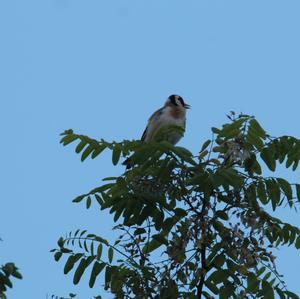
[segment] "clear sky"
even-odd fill
[[[180,144],[196,153],[203,141],[210,137],[210,127],[221,125],[226,119],[225,114],[231,110],[255,115],[268,132],[274,136],[287,134],[299,137],[300,85],[300,0],[279,1],[275,0],[192,0],[188,1],[172,0],[1,0],[0,5],[0,114],[1,135],[0,158],[1,165],[0,230],[0,262],[15,261],[24,276],[24,280],[15,282],[13,291],[8,293],[10,299],[30,298],[35,299],[46,298],[47,294],[66,295],[70,292],[77,293],[79,299],[91,298],[99,293],[96,289],[89,290],[85,279],[77,288],[72,285],[72,276],[63,276],[63,263],[55,263],[49,250],[54,247],[59,236],[71,230],[82,228],[111,239],[111,217],[105,213],[101,213],[95,204],[88,212],[83,206],[70,203],[74,197],[100,184],[102,177],[121,174],[124,168],[111,166],[108,153],[95,160],[82,163],[72,147],[64,148],[59,144],[59,133],[70,128],[93,137],[116,140],[139,138],[151,113],[162,105],[169,94],[176,93],[182,95],[193,108],[188,112],[187,131]],[[277,251],[279,268],[291,289],[300,295],[299,274],[300,256],[296,249],[290,248]],[[300,226],[300,216],[287,210],[281,215],[294,224]],[[300,181],[299,170],[286,176],[294,182]]]

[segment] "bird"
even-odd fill
[[[181,139],[185,130],[186,124],[186,110],[191,107],[185,102],[181,96],[172,94],[168,97],[163,107],[154,112],[149,119],[146,127],[142,135],[141,140],[142,142],[147,143],[154,140],[157,140],[158,133],[166,130],[167,132],[168,128],[173,129],[161,136],[163,140],[167,141],[174,145]],[[123,162],[123,165],[126,165],[126,169],[130,169],[132,166],[132,162],[130,157]],[[174,129],[176,126],[177,130]]]

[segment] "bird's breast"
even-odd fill
[[[179,117],[174,117],[172,113],[166,113],[161,116],[161,120],[160,120],[162,125],[171,126],[177,126],[184,127],[185,123],[185,116]]]
[[[177,127],[181,127],[184,131],[185,127],[185,116],[180,118],[177,118],[172,115],[172,113],[165,113],[161,115],[160,124],[159,128]],[[183,136],[183,132],[178,131],[174,130],[172,130],[165,135],[165,140],[175,145],[182,137]]]

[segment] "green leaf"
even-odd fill
[[[238,264],[233,261],[229,259],[227,259],[226,262],[227,266],[229,270],[229,271],[233,270],[245,276],[248,275],[248,271],[246,266]],[[228,252],[228,255],[236,259],[236,254],[232,252]],[[240,284],[240,282],[236,282],[239,284]],[[235,279],[236,281],[236,276]]]
[[[92,259],[86,258],[88,259],[82,258],[74,274],[73,281],[73,282],[76,286],[79,282],[84,272],[89,265]]]
[[[209,151],[205,150],[199,154],[199,159],[203,159],[208,153],[208,152]]]
[[[247,290],[248,290],[252,293],[256,293],[258,290],[260,282],[259,281],[257,278],[257,276],[253,273],[249,273],[248,277],[247,278]]]
[[[300,203],[300,184],[296,184],[296,191],[298,200]]]
[[[215,215],[217,217],[223,220],[228,220],[229,218],[228,214],[224,211],[222,210],[220,210],[216,212]]]
[[[72,251],[72,250],[67,248],[61,247],[60,250],[62,253],[71,253]]]
[[[5,293],[0,293],[0,295],[3,297],[0,299],[7,299],[7,295],[6,297]]]
[[[247,158],[244,162],[244,166],[246,171],[247,171],[251,174],[256,173],[260,175],[262,172],[260,165],[258,162],[254,153],[251,153],[249,158]]]
[[[290,299],[299,299],[300,297],[294,293],[289,291],[285,291],[284,293],[289,296],[287,297]]]
[[[193,155],[192,154],[190,151],[183,147],[176,146],[174,147],[173,148],[173,152],[179,157],[185,161],[193,165],[196,165],[195,161],[192,158]]]
[[[287,168],[291,166],[293,163],[297,165],[295,166],[294,164],[293,169],[297,169],[296,168],[299,162],[300,156],[300,144],[299,140],[295,141],[293,141],[288,152],[288,158],[286,162],[286,166]]]
[[[264,144],[261,138],[257,135],[255,131],[252,131],[254,130],[250,128],[252,127],[250,127],[247,134],[247,141],[258,149],[259,151],[263,148]]]
[[[263,273],[266,269],[267,268],[263,266],[263,267],[259,269],[256,273],[257,276],[260,276],[262,273],[263,275]]]
[[[207,280],[212,282],[216,285],[222,282],[227,282],[228,280],[228,276],[229,276],[227,272],[225,270],[219,269],[217,270],[211,274]]]
[[[276,287],[275,289],[280,298],[281,299],[286,299],[286,295],[285,297],[284,293],[280,288]]]
[[[289,244],[289,246],[295,242],[293,241],[295,241],[298,230],[296,229],[290,229]]]
[[[300,249],[300,236],[299,234],[295,243],[295,245],[296,249]]]
[[[75,263],[82,257],[83,257],[83,254],[79,253],[78,254],[72,255],[70,255],[64,267],[64,274],[68,274],[73,268]]]
[[[89,287],[92,288],[93,288],[94,285],[97,277],[105,267],[107,265],[104,263],[100,263],[96,261],[94,264],[92,269],[90,278],[89,283]]]
[[[162,244],[167,245],[168,245],[168,242],[166,238],[161,234],[157,234],[152,236],[154,240],[155,240]]]
[[[101,153],[105,150],[107,146],[105,145],[98,145],[93,152],[91,158],[94,159]]]
[[[63,252],[56,252],[54,255],[54,257],[55,261],[59,261],[60,257],[61,259],[62,253]]]
[[[112,268],[111,266],[107,266],[105,270],[105,288],[103,289],[107,290],[111,281],[112,272]]]
[[[22,279],[23,278],[21,274],[20,272],[19,274],[19,272],[15,270],[11,275],[16,278],[18,279]]]
[[[269,201],[266,190],[264,182],[260,181],[259,180],[257,187],[257,193],[260,200],[264,205],[268,203]]]
[[[113,253],[113,249],[111,246],[108,251],[108,255],[109,263],[112,263],[113,257],[114,251]]]
[[[272,273],[270,272],[266,273],[266,274],[263,278],[263,280],[267,280],[266,281],[271,277]]]
[[[14,272],[16,268],[15,264],[10,262],[11,263],[7,263],[3,266],[5,267],[2,267],[3,271],[7,274],[5,275],[10,275]],[[0,268],[1,270],[1,266]]]
[[[100,259],[102,254],[103,246],[101,242],[98,246],[97,251],[97,259]]]
[[[223,137],[232,138],[237,136],[241,133],[240,131],[241,127],[246,120],[247,119],[242,118],[236,120],[230,124],[227,124],[223,125],[222,131],[219,134],[219,136]]]
[[[105,177],[107,178],[103,178],[102,181],[115,181],[119,178],[117,177]],[[106,184],[109,185],[111,184]],[[111,185],[113,185],[112,183]]]
[[[219,298],[222,299],[226,299],[233,298],[231,297],[235,294],[236,286],[231,283],[225,283],[223,287],[220,290],[220,294]]]
[[[293,168],[292,168],[294,172],[296,170],[299,164],[299,160],[296,160],[293,165]]]
[[[64,245],[64,241],[63,237],[60,237],[58,241],[57,242],[57,243],[59,247],[63,247]]]
[[[81,230],[80,237],[82,237],[87,231],[88,230],[83,230],[82,232]]]
[[[217,268],[218,268],[222,267],[225,261],[225,255],[223,254],[221,254],[217,256],[213,259],[212,264]]]
[[[215,127],[212,127],[211,130],[213,133],[218,134],[222,131],[221,130]]]
[[[102,199],[99,195],[96,194],[94,195],[96,199],[100,206],[101,208],[104,203]]]
[[[256,186],[255,184],[251,184],[251,186],[250,184],[246,191],[246,197],[249,201],[250,202],[255,204],[256,202]]]
[[[202,152],[210,145],[211,141],[212,140],[208,140],[204,142],[200,151],[200,154]]]
[[[117,165],[119,161],[121,153],[121,149],[119,145],[115,145],[115,146],[112,153],[112,161],[113,165]]]
[[[109,244],[107,240],[101,237],[97,236],[95,236],[95,240],[104,244],[108,246],[109,246]]]
[[[85,240],[84,243],[84,248],[86,252],[89,252],[87,244],[87,240]]]
[[[137,223],[138,225],[142,225],[142,224],[145,220],[148,217],[152,214],[154,210],[152,206],[148,205],[144,206],[144,207],[140,213],[138,218],[137,219]],[[135,210],[132,210],[132,213],[136,213],[138,209],[138,208],[137,206]]]
[[[262,282],[262,292],[264,296],[263,298],[273,299],[275,298],[274,295],[274,291],[272,287],[268,281],[264,280]]]
[[[183,217],[187,215],[187,213],[184,209],[180,208],[176,208],[174,211],[176,216],[181,217]]]
[[[61,143],[65,146],[71,143],[77,139],[78,137],[77,135],[73,134],[65,136],[61,139],[60,143]]]
[[[84,151],[82,154],[81,159],[82,162],[91,154],[94,149],[94,147],[91,143]]]
[[[215,284],[207,280],[206,279],[205,284],[209,290],[215,294],[216,295],[220,294],[219,293],[219,289],[215,286]]]
[[[154,239],[152,240],[143,247],[142,252],[145,254],[149,253],[153,251],[162,245],[162,243],[158,242],[158,241]]]
[[[276,160],[275,160],[273,151],[272,151],[268,148],[264,148],[261,153],[261,157],[262,159],[266,164],[269,169],[274,172],[276,168]]]
[[[162,225],[163,230],[168,231],[170,231],[172,228],[178,221],[175,217],[172,217],[165,219],[163,224]]]
[[[69,130],[66,130],[60,134],[60,136],[64,136],[74,134],[73,130],[71,129],[67,129]]]
[[[287,198],[289,201],[292,200],[293,196],[292,188],[289,182],[284,179],[280,178],[277,178],[278,183],[279,183],[282,190],[285,194]]]
[[[254,119],[251,119],[249,123],[250,123],[250,127],[256,134],[264,139],[268,136],[267,135],[265,131],[260,125],[257,120],[253,118]]]
[[[82,196],[79,196],[72,200],[74,201],[71,202],[77,203],[81,202],[85,196],[81,195]]]
[[[134,232],[135,237],[137,235],[138,235],[146,233],[146,230],[143,228],[137,228]]]
[[[89,209],[91,205],[91,198],[89,195],[86,200],[86,208]]]
[[[75,151],[76,153],[80,153],[86,145],[87,143],[86,141],[81,139],[81,140],[77,146],[76,145]]]
[[[12,283],[8,277],[9,276],[5,276],[3,277],[4,283],[3,287],[2,284],[2,282],[0,286],[1,287],[0,291],[4,286],[5,289],[5,285],[6,286],[10,288],[11,288],[13,287]],[[0,297],[1,299],[3,298],[1,297]],[[1,279],[1,275],[0,278]],[[1,292],[0,294],[1,296]],[[0,281],[1,282],[1,280]]]
[[[268,195],[271,199],[273,211],[275,211],[276,208],[280,202],[280,189],[277,183],[274,179],[269,179],[265,181],[266,183]]]

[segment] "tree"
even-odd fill
[[[12,288],[13,286],[11,279],[13,277],[18,279],[22,279],[22,275],[19,273],[18,269],[15,265],[14,263],[10,262],[0,266],[0,297],[1,299],[5,299],[7,298],[6,295],[7,288]]]
[[[86,136],[75,134],[71,129],[62,134],[61,144],[66,145],[79,140],[75,151],[81,154],[82,162],[88,157],[95,158],[106,149],[112,150],[112,164],[117,165],[121,157],[131,156],[135,166],[118,177],[104,178],[104,184],[74,199],[75,204],[85,201],[86,209],[90,208],[92,202],[99,204],[102,210],[109,209],[116,224],[115,229],[121,233],[114,243],[110,243],[101,236],[82,230],[73,231],[58,240],[58,248],[52,250],[56,261],[66,255],[64,273],[68,274],[74,267],[73,283],[78,284],[85,271],[90,267],[89,286],[94,287],[98,275],[104,282],[104,288],[114,294],[115,298],[275,298],[276,293],[281,299],[299,297],[288,289],[282,277],[277,270],[273,249],[285,245],[300,248],[300,229],[273,216],[273,212],[283,208],[295,209],[300,200],[300,185],[275,176],[264,176],[263,170],[274,172],[279,164],[296,171],[300,158],[300,141],[292,136],[272,137],[267,134],[254,117],[232,113],[227,117],[231,120],[220,129],[212,128],[212,138],[204,143],[199,153],[195,156],[187,149],[163,141],[144,144],[138,141],[109,142],[95,140]]]

